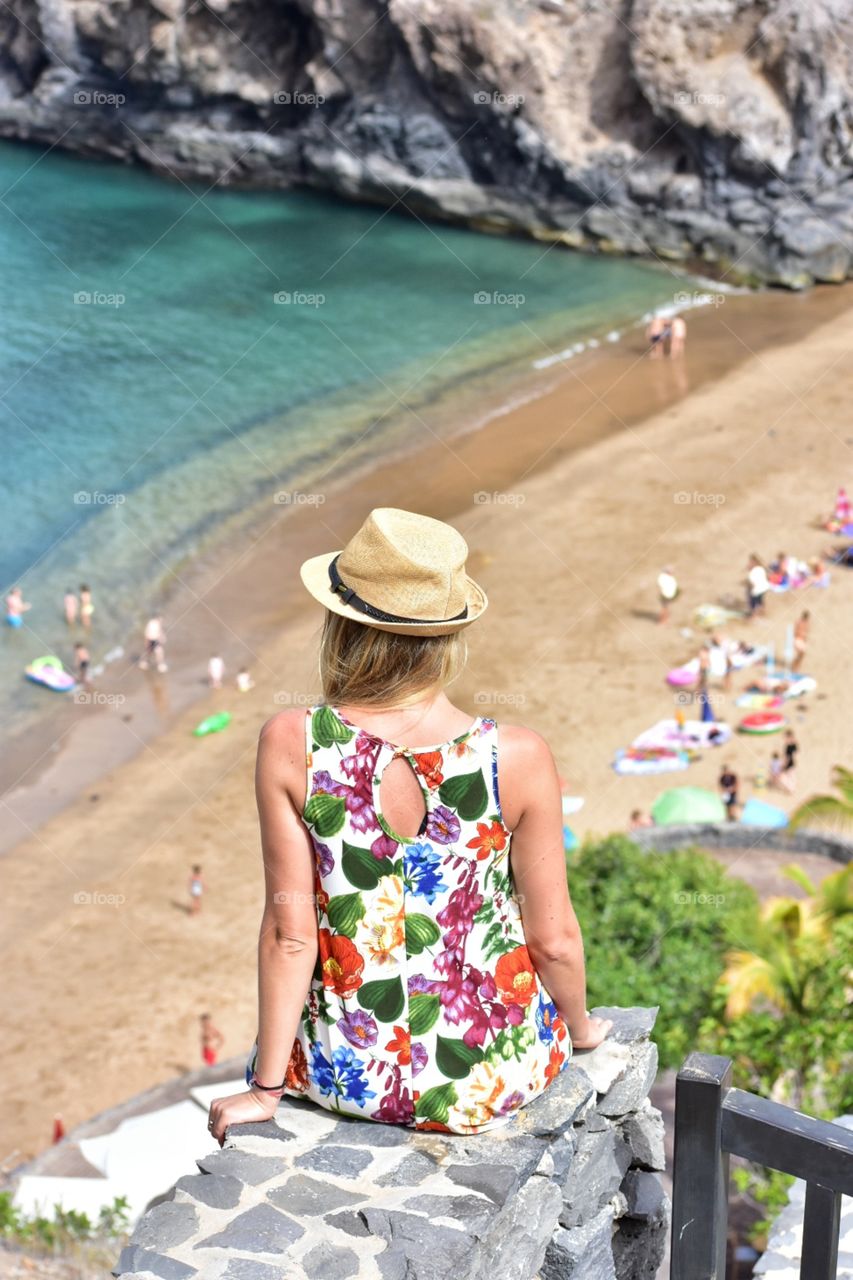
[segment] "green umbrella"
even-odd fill
[[[670,789],[662,793],[653,804],[651,812],[655,822],[660,825],[704,823],[713,823],[725,821],[726,813],[722,800],[714,792],[698,787],[686,786]]]

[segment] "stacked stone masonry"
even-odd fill
[[[539,1099],[501,1130],[473,1137],[449,1136],[339,1117],[299,1100],[283,1099],[274,1120],[229,1129],[224,1149],[198,1161],[200,1173],[180,1179],[167,1198],[145,1212],[121,1255],[113,1275],[182,1280],[535,1280],[654,1280],[664,1250],[669,1208],[655,1173],[664,1167],[663,1122],[647,1098],[657,1069],[657,1050],[649,1038],[657,1010],[605,1009],[596,1011],[615,1020],[613,1033],[596,1051],[576,1054],[572,1063]]]

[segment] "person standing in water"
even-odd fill
[[[677,359],[682,357],[685,351],[687,327],[685,320],[681,315],[677,315],[672,318],[670,325],[668,355],[672,358]]]
[[[146,624],[144,632],[145,649],[142,657],[139,662],[140,669],[144,670],[148,669],[149,663],[154,663],[158,671],[162,673],[167,672],[167,666],[165,660],[165,634],[162,616],[154,615]]]
[[[24,600],[22,590],[19,586],[11,588],[7,595],[5,603],[7,624],[14,628],[21,628],[23,624],[23,613],[31,609],[32,605]]]
[[[82,642],[77,642],[74,647],[75,659],[75,665],[78,682],[85,687],[89,684],[90,655],[88,650]]]
[[[224,1035],[214,1026],[210,1013],[205,1013],[200,1016],[200,1030],[202,1058],[206,1066],[212,1066],[216,1064],[218,1052],[224,1043]]]
[[[77,621],[79,604],[77,595],[71,587],[67,588],[63,598],[63,607],[65,619],[68,626],[71,627],[75,625]]]
[[[92,600],[92,595],[90,587],[83,583],[80,587],[80,618],[82,626],[88,630],[91,626],[92,617],[94,612],[94,604]]]
[[[657,359],[663,357],[667,325],[663,316],[655,313],[650,320],[646,330],[646,339],[649,345],[649,353],[651,357]]]
[[[265,889],[258,950],[258,1034],[246,1060],[246,1090],[211,1102],[208,1126],[221,1145],[228,1126],[271,1117],[285,1091],[335,1113],[422,1131],[473,1134],[501,1126],[554,1083],[576,1050],[594,1048],[605,1038],[613,1022],[589,1013],[582,938],[567,885],[559,777],[551,750],[536,731],[470,714],[450,701],[446,691],[466,662],[463,629],[479,620],[488,606],[484,591],[466,572],[467,544],[452,526],[413,512],[383,507],[372,511],[343,549],[318,555],[301,565],[302,583],[326,611],[319,656],[323,701],[279,712],[261,730],[256,777]],[[494,906],[496,930],[479,909],[485,901]]]

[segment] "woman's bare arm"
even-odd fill
[[[613,1023],[587,1015],[583,941],[568,889],[563,838],[560,784],[553,757],[545,741],[532,731],[515,726],[500,727],[499,784],[504,821],[513,833],[510,857],[527,948],[536,970],[568,1026],[575,1048],[592,1048],[603,1040]]]
[[[265,903],[258,944],[258,1049],[254,1073],[264,1085],[279,1085],[284,1078],[317,957],[318,934],[314,892],[314,856],[310,836],[301,820],[306,788],[305,747],[305,713],[284,712],[270,720],[261,731],[256,768],[256,788],[265,882]],[[216,1100],[211,1107],[212,1133],[222,1145],[227,1125],[255,1121],[275,1113],[276,1096],[249,1091]]]
[[[264,868],[266,894],[258,947],[259,1021],[256,1075],[264,1083],[279,1083],[284,1077],[317,957],[317,917],[314,899],[315,885],[314,856],[310,836],[301,819],[306,789],[305,743],[305,717],[303,712],[286,712],[268,722],[261,731],[256,770],[256,790]]]

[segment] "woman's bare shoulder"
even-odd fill
[[[306,747],[306,708],[294,708],[281,711],[265,722],[260,731],[259,740],[259,752],[273,761],[284,763],[298,760],[304,766]]]
[[[553,760],[552,752],[546,740],[537,731],[521,725],[501,724],[498,730],[498,739],[501,753],[508,764],[529,767],[539,765]]]

